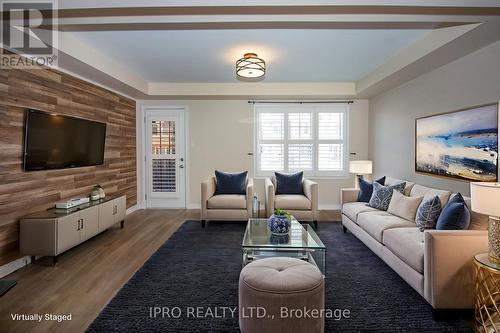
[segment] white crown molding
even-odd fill
[[[355,93],[355,82],[312,82],[308,83],[286,82],[241,82],[237,83],[148,83],[148,94],[151,96],[159,95],[188,96],[200,95],[205,96],[302,96],[329,96],[333,97],[340,96],[353,96]]]

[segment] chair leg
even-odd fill
[[[313,220],[313,226],[316,231],[318,228],[318,221],[317,220]]]
[[[343,233],[347,233],[347,228],[343,225],[342,224]]]
[[[202,220],[201,222],[202,226],[202,228],[206,228],[207,224],[206,220]]]

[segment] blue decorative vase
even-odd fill
[[[268,220],[268,226],[271,233],[275,235],[283,235],[288,234],[290,230],[290,226],[291,222],[288,216],[284,215],[275,215],[273,214]]]
[[[270,243],[275,245],[286,244],[289,242],[289,235],[287,234],[282,235],[272,234],[270,237]]]

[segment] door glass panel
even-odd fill
[[[153,192],[176,192],[176,172],[175,159],[152,159],[152,170],[153,168],[152,177],[152,188]]]
[[[175,154],[175,121],[152,121],[152,155],[165,154]]]
[[[151,142],[152,156],[151,163],[152,173],[152,192],[157,193],[172,193],[177,191],[176,184],[176,143],[175,139],[176,135],[176,122],[173,120],[154,120],[151,122],[152,134]]]

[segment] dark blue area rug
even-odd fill
[[[238,280],[241,267],[241,243],[246,223],[211,222],[207,229],[202,229],[199,221],[186,221],[123,287],[88,328],[89,332],[238,332],[238,315],[236,310],[233,317],[230,309],[236,308],[238,304]],[[342,234],[340,223],[320,223],[318,234],[327,247],[326,309],[349,309],[351,318],[338,320],[334,318],[326,319],[325,332],[348,332],[369,331],[392,332],[472,332],[468,322],[463,319],[433,321],[431,308],[426,301],[352,234]],[[154,315],[153,307],[163,307],[168,313]]]

